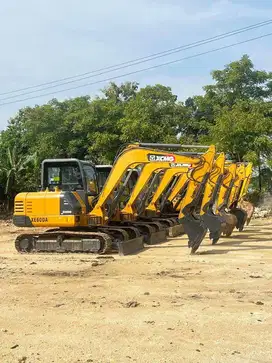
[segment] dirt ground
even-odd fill
[[[15,227],[2,222],[0,226],[0,362],[6,363],[89,362],[101,363],[118,362],[168,363],[191,362],[272,362],[272,219],[255,220],[241,233],[235,232],[230,239],[221,239],[217,246],[211,246],[208,240],[203,243],[197,255],[190,257],[185,236],[173,239],[133,256],[101,258],[86,254],[66,255],[22,255],[15,252],[13,241],[18,231]]]

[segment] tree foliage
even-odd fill
[[[76,157],[81,159],[87,158],[96,163],[111,163],[121,145],[134,142],[166,142],[215,143],[219,149],[228,153],[234,160],[247,160],[253,162],[259,179],[259,187],[271,189],[272,121],[272,73],[261,70],[256,70],[248,56],[244,55],[240,60],[230,63],[221,70],[212,71],[213,84],[204,86],[204,95],[189,97],[184,103],[180,102],[169,87],[158,84],[141,88],[137,82],[127,82],[120,85],[112,83],[102,90],[101,95],[92,99],[88,96],[60,101],[53,99],[45,105],[23,108],[10,120],[6,129],[1,133],[0,144],[0,185],[4,186],[5,194],[11,198],[19,190],[35,190],[39,184],[40,164],[43,159]]]

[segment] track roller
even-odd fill
[[[83,231],[85,232],[68,231],[58,230],[60,231],[50,230],[40,234],[23,234],[17,237],[15,241],[15,247],[18,252],[28,253],[33,252],[75,252],[92,253],[103,254],[112,251],[112,241],[111,237],[104,233]]]

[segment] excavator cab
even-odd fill
[[[63,191],[78,192],[82,191],[89,195],[93,196],[98,194],[98,182],[97,173],[94,165],[93,165],[88,162],[81,161],[77,159],[48,159],[43,161],[42,166],[42,177],[41,190],[43,191],[47,190],[52,191],[59,190]]]

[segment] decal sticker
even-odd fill
[[[148,154],[148,161],[153,162],[175,162],[175,156],[168,154],[170,155],[160,154]]]
[[[35,222],[48,222],[48,218],[46,217],[34,217],[30,219],[32,220],[30,221]]]
[[[181,167],[186,167],[190,168],[191,166],[191,164],[179,163],[175,163],[171,162],[170,165],[172,168],[178,167],[176,168]]]

